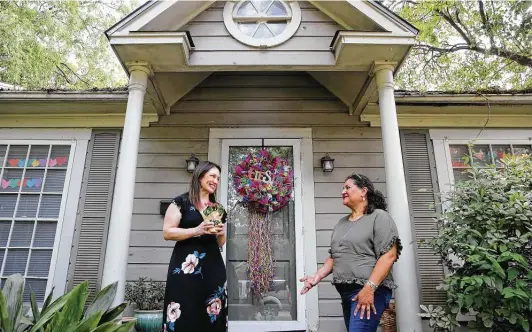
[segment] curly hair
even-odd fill
[[[367,187],[367,197],[368,203],[366,211],[367,215],[373,213],[376,209],[387,210],[387,204],[383,194],[378,190],[375,189],[373,184],[371,180],[367,176],[355,173],[353,173],[346,178],[346,182],[350,178],[356,186],[362,189]]]

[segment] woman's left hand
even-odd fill
[[[357,305],[354,311],[354,316],[358,316],[357,315],[360,310],[360,318],[364,320],[364,314],[367,314],[367,318],[369,321],[371,312],[372,310],[374,314],[378,314],[374,305],[374,290],[370,286],[366,284],[353,299],[352,301],[358,301]]]
[[[216,224],[214,228],[216,236],[220,236],[225,235],[225,229],[224,224]]]

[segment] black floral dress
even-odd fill
[[[218,332],[227,330],[227,310],[226,269],[217,242],[216,235],[203,235],[176,242],[171,258],[168,271],[164,305],[163,331],[190,332]],[[182,217],[178,227],[183,228],[193,228],[199,225],[203,220],[201,214],[194,206],[189,199],[188,192],[175,198],[174,202],[180,209]],[[222,221],[226,222],[226,214]]]

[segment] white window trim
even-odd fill
[[[208,156],[209,160],[222,165],[223,159],[227,159],[228,146],[237,144],[238,139],[246,140],[239,144],[245,145],[256,144],[255,139],[263,139],[270,145],[286,144],[294,146],[294,156],[296,155],[298,146],[300,155],[299,167],[300,171],[300,181],[297,181],[297,176],[295,172],[296,182],[295,191],[301,193],[301,201],[298,208],[296,200],[296,223],[298,210],[300,216],[302,237],[301,246],[296,248],[296,252],[305,252],[304,261],[297,260],[296,279],[297,290],[301,289],[303,285],[299,280],[300,275],[314,273],[317,265],[316,248],[315,214],[312,139],[312,129],[302,128],[251,128],[233,129],[211,128],[209,138],[209,151]],[[255,322],[251,330],[258,331],[260,325],[268,331],[279,331],[299,329],[309,331],[317,331],[319,318],[318,299],[318,291],[312,291],[303,296],[297,291],[297,302],[302,305],[298,309],[298,321],[290,322],[276,322],[268,321],[266,325],[262,322]],[[239,328],[244,331],[249,331],[253,322],[229,322],[230,327]],[[220,193],[220,201],[226,200],[227,183],[222,182],[222,189]],[[227,175],[227,168],[222,167],[222,174]],[[298,169],[298,161],[294,159],[294,167]],[[286,323],[292,323],[291,327]]]
[[[65,293],[68,269],[70,259],[71,247],[73,240],[76,216],[88,144],[91,134],[91,129],[70,130],[0,129],[0,144],[20,144],[27,145],[44,144],[48,145],[59,144],[71,144],[70,157],[70,162],[66,173],[61,205],[57,225],[52,256],[45,295],[45,298],[55,287],[53,298],[55,299]],[[63,222],[70,219],[73,222]]]
[[[238,27],[233,18],[234,7],[241,3],[234,1],[227,1],[223,13],[224,23],[228,31],[234,38],[243,43],[250,46],[264,48],[273,47],[281,44],[287,41],[295,34],[299,27],[301,22],[301,10],[297,1],[279,0],[286,3],[290,6],[292,16],[284,31],[280,34],[274,37],[266,39],[262,39],[254,38],[243,33]]]
[[[440,191],[445,192],[450,192],[454,184],[454,178],[449,147],[449,145],[460,144],[468,144],[474,140],[474,143],[479,145],[486,144],[491,144],[498,145],[502,144],[525,145],[532,145],[532,130],[513,130],[485,129],[479,136],[480,129],[434,129],[429,131],[429,135],[433,142],[437,173]]]

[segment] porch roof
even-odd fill
[[[439,91],[424,92],[399,90],[395,94],[399,124],[401,128],[468,127],[483,127],[489,117],[488,127],[501,127],[514,128],[532,127],[532,90],[492,91],[473,91],[464,93]],[[123,124],[128,95],[126,87],[95,89],[85,91],[71,90],[55,90],[33,91],[0,89],[0,115],[3,127],[94,127],[121,128]],[[361,120],[372,126],[380,127],[379,103],[368,103],[360,116]],[[160,119],[151,100],[145,100],[142,125],[146,127]]]
[[[337,24],[337,31],[329,36],[331,45],[315,52],[304,47],[292,48],[273,47],[262,49],[242,45],[234,46],[234,40],[228,39],[226,47],[213,47],[223,51],[199,52],[195,42],[195,37],[186,25],[210,9],[222,7],[215,1],[148,1],[122,20],[107,30],[106,34],[114,51],[127,72],[129,64],[137,61],[148,62],[154,74],[148,85],[147,93],[156,101],[159,114],[169,114],[172,106],[213,72],[222,71],[306,71],[342,101],[349,109],[351,114],[359,115],[367,103],[378,98],[371,69],[375,62],[394,64],[396,71],[401,65],[414,43],[418,30],[384,6],[373,0],[307,1],[305,6],[311,6]]]

